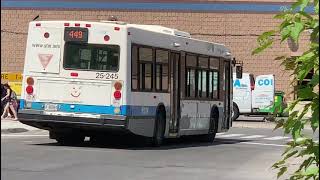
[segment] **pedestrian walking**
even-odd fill
[[[4,89],[4,84],[1,83],[1,99],[4,98],[5,97],[7,93],[5,87]],[[4,111],[3,111],[5,106],[4,102],[1,100],[1,115],[2,115]]]
[[[16,93],[12,90],[8,84],[4,84],[3,86],[5,91],[6,91],[6,95],[2,98],[1,99],[1,105],[2,103],[4,104],[4,108],[3,112],[1,116],[1,119],[5,118],[5,116],[9,114],[10,110],[12,111],[12,114],[14,118],[14,120],[17,120],[17,112],[16,108],[17,102],[17,98]]]

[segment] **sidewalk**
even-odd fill
[[[256,121],[233,121],[232,123],[232,127],[235,128],[261,128],[270,129],[274,129],[276,125],[277,124],[273,122],[263,121],[260,122]]]
[[[36,128],[23,124],[18,121],[13,120],[8,118],[4,119],[1,119],[1,134],[12,133],[18,133],[30,131],[39,130],[41,129]]]

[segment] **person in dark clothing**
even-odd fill
[[[1,99],[5,97],[6,95],[6,89],[5,89],[3,84],[1,84]],[[2,114],[4,109],[5,103],[4,101],[1,101],[1,114]]]
[[[4,105],[4,109],[3,112],[1,116],[1,119],[5,118],[6,115],[9,114],[10,109],[12,112],[13,117],[14,115],[14,120],[17,120],[17,112],[15,107],[14,106],[17,102],[16,103],[16,98],[15,94],[8,84],[4,84],[4,87],[6,94],[5,96],[1,98],[1,104],[3,101]]]

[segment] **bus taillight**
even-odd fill
[[[120,82],[116,82],[114,85],[114,88],[119,91],[122,89],[122,84]]]
[[[121,99],[121,92],[117,90],[117,91],[114,92],[114,98],[117,100]]]
[[[32,77],[28,77],[26,81],[29,86],[33,86],[34,84],[34,79]]]
[[[91,27],[91,24],[86,24],[86,27]]]
[[[114,27],[114,30],[119,31],[120,31],[120,27]]]
[[[34,90],[33,87],[34,86],[29,85],[26,87],[26,91],[28,94],[32,94]]]
[[[26,90],[27,94],[32,94],[34,90],[33,87],[34,83],[34,79],[32,77],[28,77],[26,81],[28,86],[27,85]]]
[[[69,23],[64,23],[64,26],[69,26],[71,24]]]

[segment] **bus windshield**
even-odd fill
[[[68,42],[65,44],[64,55],[64,68],[67,69],[83,70],[102,71],[118,71],[119,65],[119,61],[120,47],[117,45],[90,44],[84,43],[72,42]]]

